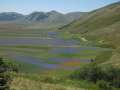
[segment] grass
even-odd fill
[[[50,59],[48,58],[58,58],[77,59],[75,58],[82,59],[94,59],[100,52],[105,51],[107,50],[103,48],[97,48],[94,50],[88,50],[90,49],[85,50],[81,50],[77,53],[70,54],[66,53],[58,53],[60,54],[49,52],[49,51],[55,48],[62,49],[67,48],[65,47],[74,48],[82,48],[82,46],[91,47],[89,46],[96,47],[95,45],[100,43],[93,41],[88,40],[90,39],[86,39],[84,35],[80,34],[74,34],[69,32],[69,28],[66,32],[57,31],[56,26],[53,28],[43,26],[40,28],[39,24],[34,24],[36,25],[23,25],[19,27],[15,25],[11,26],[11,25],[0,26],[0,27],[4,29],[0,29],[0,39],[5,39],[12,38],[10,39],[28,38],[32,38],[41,39],[39,38],[46,39],[54,39],[48,35],[48,32],[57,32],[61,33],[54,38],[61,38],[64,40],[76,40],[78,41],[78,45],[74,46],[58,46],[52,45],[54,46],[44,45],[45,46],[37,45],[11,45],[1,46],[0,44],[0,52],[1,56],[6,57],[5,59],[8,60],[10,60],[19,65],[20,72],[16,74],[14,73],[11,74],[13,78],[13,80],[11,83],[11,90],[99,90],[97,85],[86,81],[71,80],[67,77],[75,70],[66,70],[63,68],[56,69],[50,70],[45,70],[41,67],[39,67],[35,65],[16,60],[10,57],[9,54],[14,53],[20,55],[33,57],[38,59],[36,60],[41,60],[48,64],[57,64],[62,66],[63,67],[69,67],[69,66],[73,67],[77,66],[81,67],[88,64],[89,63],[85,63],[71,62],[73,61],[62,63],[60,61],[60,63],[48,60]],[[79,28],[79,21],[75,26],[75,32],[81,29],[86,30],[87,25],[88,26],[87,31],[90,27],[90,29],[94,29],[98,28],[98,27],[101,22],[98,21],[100,20],[94,19],[93,20],[86,23],[80,24],[84,27]],[[113,21],[118,21],[116,20],[120,18],[116,18],[116,16],[119,16],[119,14],[116,14],[115,17],[114,17],[111,16],[106,19],[109,22],[103,23],[108,26],[108,25],[112,24]],[[107,19],[111,19],[112,18],[110,17],[115,18],[110,21]],[[119,58],[118,56],[114,56],[113,58]],[[72,28],[70,28],[74,30],[74,26],[73,25]],[[111,55],[111,53],[110,52],[107,56]],[[98,22],[99,23],[94,23],[94,22]],[[104,26],[105,25],[101,26],[104,27]],[[91,23],[92,21],[92,25]],[[84,41],[83,39],[84,37]]]
[[[63,28],[64,30],[67,29],[71,31],[71,32],[78,33],[78,32],[81,33],[87,33],[92,31],[93,32],[98,29],[100,29],[111,25],[119,21],[120,19],[120,14],[118,11],[116,14],[116,12],[119,8],[119,2],[113,5],[104,7],[104,8],[96,10],[92,12],[91,12],[80,20],[78,20],[74,22],[67,26],[68,27]],[[114,8],[111,8],[112,7]]]
[[[48,46],[37,46],[27,45],[29,46],[25,45],[26,46],[22,45],[15,46],[17,45],[13,46],[1,46],[0,49],[1,55],[3,52],[3,57],[5,57],[9,60],[11,60],[19,64],[20,64],[20,71],[27,72],[35,72],[40,73],[38,72],[42,71],[43,68],[41,66],[41,68],[36,66],[32,64],[27,63],[22,61],[19,61],[15,59],[10,57],[9,54],[9,53],[13,53],[14,55],[14,53],[18,55],[27,56],[34,58],[36,58],[36,60],[38,60],[42,61],[47,64],[55,64],[65,68],[70,67],[80,67],[86,64],[88,62],[76,62],[72,63],[71,60],[72,58],[72,60],[76,59],[74,60],[79,59],[77,60],[81,59],[79,60],[84,59],[94,59],[96,55],[102,51],[100,48],[96,48],[96,50],[90,50],[84,49],[86,50],[81,50],[80,52],[71,54],[63,53],[49,53],[49,51],[55,48],[64,49],[64,47],[60,47]],[[60,59],[64,58],[63,59],[65,58],[69,60],[70,58],[70,61],[65,63],[61,62],[54,61],[50,61],[50,57],[51,59],[54,58],[62,58]],[[80,48],[82,48],[81,46]],[[104,49],[103,50],[104,52]]]
[[[70,38],[74,36],[80,40],[82,40],[79,38],[83,37],[89,41],[88,45],[96,45],[100,47],[103,47],[112,48],[113,50],[112,54],[110,54],[111,57],[107,60],[101,60],[104,62],[103,65],[106,66],[110,64],[112,64],[117,67],[119,67],[120,64],[119,59],[120,53],[117,52],[120,52],[119,48],[120,46],[120,29],[119,31],[120,25],[120,10],[119,12],[120,6],[120,2],[118,2],[113,4],[112,4],[102,8],[96,10],[91,12],[85,16],[81,19],[73,22],[70,24],[66,26],[61,29],[62,33],[64,33],[63,36],[70,37]],[[103,54],[101,58],[106,56]]]
[[[98,90],[98,87],[95,85],[91,83],[87,84],[89,82],[85,81],[76,81],[68,79],[59,79],[59,77],[55,78],[56,77],[49,77],[37,75],[33,75],[21,74],[22,75],[18,74],[13,74],[13,73],[11,74],[15,77],[14,78],[11,84],[11,90],[52,90],[50,89],[55,90],[89,90],[87,89],[92,90]]]
[[[23,78],[15,78],[11,84],[11,89],[9,90],[77,90],[75,89],[80,90],[84,90],[86,89],[82,89],[73,87],[68,87],[70,86],[66,87],[62,86],[63,85],[51,84],[43,83],[32,80],[27,79]]]

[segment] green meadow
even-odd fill
[[[4,28],[0,30],[0,44],[1,42],[0,49],[0,55],[4,60],[5,61],[9,63],[12,62],[18,68],[19,72],[20,73],[10,73],[10,74],[13,79],[11,83],[10,88],[12,90],[46,90],[52,89],[53,90],[85,90],[89,89],[90,90],[98,90],[98,86],[97,86],[92,83],[83,80],[79,81],[75,80],[71,80],[71,79],[67,77],[72,74],[76,70],[89,64],[93,62],[92,60],[96,61],[96,56],[103,52],[110,52],[113,50],[109,48],[106,48],[98,47],[97,44],[101,44],[99,42],[85,41],[82,38],[84,37],[78,37],[78,35],[72,35],[61,32],[56,28],[52,28],[48,29],[47,27],[41,28],[38,26],[33,27],[30,25],[20,25],[19,28],[15,26],[11,28],[11,30],[5,28],[5,31]],[[28,86],[31,85],[30,87]]]
[[[24,23],[20,22],[8,22],[0,23],[0,63],[1,67],[6,69],[3,73],[0,73],[0,75],[8,75],[10,79],[7,84],[5,83],[9,88],[9,90],[120,90],[120,42],[119,44],[120,36],[120,32],[119,28],[120,20],[120,2],[112,4],[88,13],[83,16],[79,19],[74,21],[69,24],[60,23],[52,22],[54,23],[29,22],[25,21]],[[59,15],[56,11],[52,11],[53,15],[55,15],[55,19],[59,20]],[[34,21],[39,16],[36,16],[33,20]],[[63,20],[66,19],[62,15]],[[54,18],[52,17],[49,19],[51,20]],[[32,18],[27,19],[32,19]]]
[[[69,68],[78,68],[86,64],[91,62],[91,59],[95,59],[96,55],[104,51],[109,51],[109,49],[105,48],[96,47],[90,43],[88,43],[79,39],[80,40],[73,38],[71,41],[71,38],[65,38],[62,34],[57,28],[51,28],[47,27],[41,28],[39,25],[34,27],[34,24],[33,27],[30,25],[17,25],[13,27],[12,26],[11,30],[4,29],[4,28],[0,30],[0,43],[3,45],[0,45],[0,50],[1,56],[7,60],[11,60],[18,63],[20,67],[19,66],[20,71],[32,72],[34,71],[38,73],[42,71],[41,70],[45,72],[49,70],[63,69],[70,70]],[[39,65],[42,63],[44,63],[44,65]],[[71,37],[71,35],[69,35],[67,36]],[[38,65],[36,64],[39,63]],[[30,59],[30,63],[29,61]],[[45,64],[45,68],[44,66]]]

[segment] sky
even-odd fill
[[[47,12],[53,10],[54,10],[64,13],[72,12],[76,11],[85,12],[91,11],[102,7],[115,2],[120,1],[120,0],[0,0],[0,12],[18,12],[24,14],[28,14],[35,11],[42,11]]]

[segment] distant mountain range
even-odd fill
[[[83,12],[75,12],[64,14],[60,13],[56,11],[52,11],[48,12],[44,13],[46,12],[34,12],[28,15],[25,15],[14,12],[8,12],[0,13],[0,22],[7,22],[5,21],[14,22],[41,22],[44,23],[42,22],[47,23],[70,23],[71,21],[79,19],[79,18],[85,14],[87,13]]]

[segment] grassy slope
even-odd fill
[[[85,16],[83,18],[72,23],[67,26],[64,27],[64,29],[69,29],[70,32],[79,33],[77,32],[82,33],[88,33],[92,31],[93,31],[106,27],[115,23],[120,20],[120,9],[119,11],[120,7],[120,2],[118,3],[116,3],[100,9],[96,10],[92,12],[91,12]]]
[[[83,90],[85,89],[74,88],[76,87],[71,87],[67,86],[69,87],[66,86],[66,87],[62,85],[52,84],[39,82],[39,81],[32,80],[25,78],[21,78],[23,77],[19,78],[21,77],[17,78],[15,78],[11,84],[11,90],[77,90],[75,89],[79,90]]]
[[[120,41],[119,43],[120,37],[120,29],[119,31],[120,27],[120,2],[107,6],[102,8],[89,13],[89,14],[82,18],[82,20],[79,20],[72,23],[68,25],[63,27],[62,29],[64,30],[68,30],[66,32],[77,34],[80,33],[78,34],[85,37],[89,40],[98,41],[100,41],[104,43],[106,43],[114,47],[116,49],[114,49],[112,54],[113,54],[109,61],[104,64],[106,64],[111,63],[118,66],[120,65],[120,59],[119,61],[120,55]]]
[[[10,90],[99,90],[97,86],[92,83],[85,81],[70,80],[70,79],[65,77],[63,78],[51,76],[45,75],[29,74],[21,74],[23,73],[19,74],[21,73],[18,74],[14,73],[10,73],[11,76],[14,77],[14,78],[10,85],[11,85]]]

